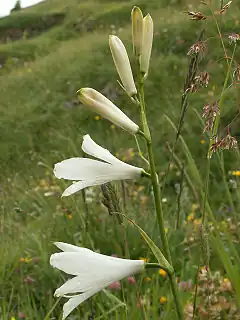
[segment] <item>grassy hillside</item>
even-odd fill
[[[4,320],[13,317],[20,319],[19,312],[24,312],[26,319],[60,319],[61,302],[48,314],[56,301],[53,297],[54,289],[64,280],[48,265],[49,254],[54,251],[52,242],[59,240],[82,245],[109,254],[126,255],[122,233],[123,231],[107,213],[99,200],[100,190],[95,187],[87,212],[80,194],[66,199],[59,198],[66,182],[55,179],[51,170],[55,163],[69,157],[81,155],[82,136],[87,133],[98,143],[120,157],[139,166],[144,166],[137,152],[134,138],[84,108],[77,99],[76,91],[82,87],[92,87],[103,93],[116,103],[136,124],[140,121],[137,109],[128,99],[117,84],[117,76],[108,45],[108,34],[116,34],[123,40],[132,60],[130,13],[133,5],[139,5],[144,12],[150,12],[154,21],[155,34],[149,78],[146,84],[146,97],[149,122],[151,126],[159,176],[163,177],[167,170],[170,156],[167,144],[173,145],[175,132],[167,117],[176,125],[180,116],[181,97],[190,59],[187,53],[191,45],[197,42],[201,29],[205,29],[204,37],[207,41],[208,49],[199,66],[200,71],[208,71],[211,77],[208,87],[191,94],[182,132],[164,193],[167,228],[177,274],[181,281],[188,280],[195,281],[195,276],[201,250],[193,221],[200,217],[201,198],[207,162],[208,135],[202,135],[203,125],[200,114],[204,105],[218,99],[221,93],[227,69],[222,46],[214,20],[193,21],[185,14],[188,9],[210,13],[203,4],[198,8],[198,1],[179,1],[155,0],[123,1],[48,0],[0,19],[0,168],[0,236],[1,240],[0,253],[4,261],[0,266],[0,318]],[[124,282],[121,291],[114,297],[104,292],[78,309],[83,319],[90,319],[90,314],[95,314],[95,319],[108,319],[107,313],[113,306],[116,310],[111,313],[111,319],[144,319],[144,308],[151,311],[152,319],[158,319],[160,311],[162,319],[175,319],[172,309],[172,301],[167,289],[166,279],[157,273],[151,272],[151,282],[140,276],[135,288]],[[239,169],[239,152],[227,152],[214,157],[210,174],[209,199],[212,210],[218,219],[225,219],[223,227],[238,234],[238,228],[232,220],[233,215],[239,217],[239,203],[238,178],[228,173]],[[150,184],[146,181],[125,183],[127,210],[158,242],[155,225],[151,217],[153,210],[152,197]],[[232,135],[239,136],[239,123],[237,117],[239,110],[239,89],[232,86],[227,90],[221,121],[221,132],[225,133],[230,122],[234,119],[231,128]],[[232,55],[233,48],[227,39],[229,32],[239,32],[240,10],[235,0],[227,13],[218,18],[228,57]],[[127,237],[132,259],[146,256],[153,258],[135,229],[127,226]],[[225,266],[218,254],[216,242],[212,247],[212,267],[214,271],[221,271],[222,277],[229,277]],[[179,200],[181,204],[181,229],[173,229]],[[139,297],[147,299],[150,290],[153,303],[139,308]],[[187,290],[182,293],[184,304],[192,299],[192,290]],[[158,302],[161,296],[167,297],[167,304]],[[240,54],[236,49],[235,60],[239,62]],[[211,1],[217,10],[220,1]],[[184,179],[181,179],[181,166],[184,166]],[[176,190],[179,186],[182,191],[180,198]],[[194,220],[188,217],[194,212]],[[132,63],[134,72],[137,67]],[[119,193],[122,187],[118,183]],[[231,293],[233,304],[235,298]]]

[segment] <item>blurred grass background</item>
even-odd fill
[[[117,75],[108,46],[108,34],[116,34],[123,40],[132,58],[130,14],[133,5],[139,5],[144,13],[150,12],[154,20],[155,32],[149,78],[146,84],[146,97],[149,122],[151,126],[159,176],[163,177],[168,167],[169,153],[165,143],[174,143],[175,132],[165,115],[176,125],[179,119],[181,96],[188,65],[187,51],[197,40],[201,30],[205,28],[205,37],[208,41],[208,51],[200,66],[201,71],[207,70],[211,77],[209,86],[191,95],[182,135],[192,157],[191,161],[182,142],[179,143],[175,154],[185,171],[185,181],[181,180],[181,168],[173,161],[164,195],[165,218],[175,266],[179,280],[194,281],[201,250],[196,230],[198,225],[200,197],[203,187],[199,181],[204,178],[208,137],[202,135],[203,126],[198,116],[205,104],[217,100],[221,92],[226,73],[226,64],[214,21],[210,19],[200,22],[191,21],[186,14],[187,10],[207,10],[198,1],[172,0],[131,1],[73,0],[47,0],[37,5],[17,12],[0,20],[0,183],[1,216],[0,221],[1,256],[0,273],[1,319],[20,318],[22,312],[26,319],[60,319],[61,303],[48,315],[55,302],[53,292],[64,278],[51,269],[48,262],[50,254],[55,250],[52,243],[57,240],[75,243],[109,254],[125,255],[122,229],[102,206],[98,188],[89,191],[88,215],[83,204],[81,193],[66,199],[59,198],[66,184],[53,177],[52,169],[55,163],[69,157],[81,155],[82,136],[87,133],[98,143],[126,161],[140,166],[144,166],[137,154],[134,138],[84,108],[77,101],[76,91],[81,87],[92,87],[102,92],[113,101],[132,119],[138,124],[139,118],[137,110],[127,99],[117,83]],[[78,319],[80,313],[83,319],[145,319],[145,311],[150,312],[150,319],[175,319],[170,295],[165,278],[155,271],[138,279],[133,287],[126,280],[116,298],[109,293],[102,293],[83,305],[70,319]],[[239,157],[235,151],[214,158],[210,178],[209,202],[217,220],[222,220],[224,230],[238,242],[238,225],[233,218],[239,216],[239,201],[238,177],[230,172],[239,170]],[[126,203],[127,211],[157,242],[150,184],[145,181],[125,183]],[[224,42],[230,56],[233,48],[228,43],[227,34],[239,30],[239,7],[234,1],[231,8],[219,21]],[[229,88],[225,102],[222,119],[222,130],[239,113],[239,91]],[[126,225],[129,250],[132,258],[151,256],[136,230]],[[226,271],[217,251],[213,246],[211,263],[213,270],[220,270],[224,277]],[[180,199],[181,229],[174,230],[179,187],[182,191]],[[184,303],[192,299],[193,286],[182,292]],[[235,122],[231,133],[239,137],[239,125]],[[212,1],[213,6],[219,8],[219,1]],[[159,297],[166,297],[166,302],[162,303]],[[237,51],[236,62],[240,58]],[[121,184],[117,184],[121,194]],[[234,292],[231,296],[234,302]],[[107,314],[113,308],[117,309]]]

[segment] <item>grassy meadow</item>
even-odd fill
[[[229,43],[228,33],[240,31],[240,8],[235,0],[223,15],[216,14],[216,24],[209,9],[198,1],[176,0],[125,1],[101,0],[47,0],[0,19],[0,258],[0,320],[40,320],[61,319],[63,301],[53,297],[54,292],[65,280],[64,274],[50,267],[49,258],[56,249],[52,242],[61,241],[86,247],[104,254],[135,259],[142,258],[154,262],[154,257],[134,226],[126,222],[120,226],[115,217],[110,215],[102,203],[100,187],[89,188],[70,197],[60,198],[68,182],[56,179],[53,174],[54,164],[67,158],[82,156],[81,146],[83,134],[90,134],[92,139],[124,161],[140,167],[146,166],[138,153],[134,137],[93,113],[78,102],[76,91],[82,87],[91,87],[103,93],[125,112],[134,122],[140,123],[139,113],[117,83],[118,77],[108,45],[108,34],[117,34],[126,45],[134,73],[137,69],[133,62],[130,13],[133,6],[138,5],[146,15],[148,11],[154,20],[154,39],[150,69],[145,90],[148,117],[151,130],[160,184],[163,188],[163,206],[166,230],[185,313],[185,320],[191,320],[196,289],[197,319],[240,319],[240,221],[240,176],[239,149],[216,152],[211,160],[208,193],[205,198],[209,135],[203,132],[204,120],[201,116],[204,105],[218,100],[221,95],[230,60],[235,46]],[[69,316],[69,320],[132,319],[177,319],[166,273],[154,269],[134,278],[121,281],[121,288],[104,290],[85,302]],[[133,219],[160,245],[150,180],[144,178],[137,181],[115,182],[124,212]],[[209,85],[188,95],[188,104],[180,137],[172,157],[171,150],[174,143],[181,109],[181,99],[191,57],[187,55],[191,46],[197,42],[202,29],[208,47],[198,64],[198,72],[207,71],[210,75]],[[228,87],[224,95],[224,103],[221,111],[220,134],[226,135],[229,128],[237,140],[240,136],[238,115],[240,106],[239,75],[233,73],[240,59],[239,45],[237,43]],[[209,217],[207,239],[203,241],[200,234],[203,203]],[[186,13],[187,9],[206,13],[210,18],[194,22]],[[208,277],[204,278],[206,256],[210,258]],[[221,1],[213,0],[212,5],[215,11],[220,10]],[[201,269],[202,276],[196,276]],[[217,25],[221,33],[219,38]]]

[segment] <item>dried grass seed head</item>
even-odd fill
[[[220,11],[220,13],[224,13],[227,9],[228,10],[232,2],[232,0],[229,1],[224,5]]]
[[[202,72],[195,78],[198,84],[200,84],[200,86],[205,87],[207,87],[209,83],[210,77],[209,73],[207,72]]]
[[[190,56],[194,55],[199,54],[202,56],[206,53],[207,47],[206,42],[204,41],[198,41],[198,42],[192,45],[189,50],[187,54],[188,55]]]
[[[205,105],[203,108],[202,117],[206,119],[213,118],[215,118],[219,113],[220,115],[220,110],[218,102],[213,102],[215,103],[210,103]]]
[[[191,20],[199,21],[200,20],[206,20],[207,17],[200,12],[189,11],[187,12],[190,17],[191,15]]]

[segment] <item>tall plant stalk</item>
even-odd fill
[[[144,81],[142,73],[138,69],[138,95],[140,108],[141,120],[144,134],[146,141],[149,163],[151,174],[151,178],[154,196],[154,200],[157,219],[159,229],[162,243],[163,249],[164,254],[171,266],[172,264],[172,260],[170,251],[167,237],[165,232],[163,212],[161,198],[161,192],[156,171],[156,167],[155,163],[154,154],[152,146],[152,140],[150,130],[148,125],[147,118],[145,103],[144,90]],[[169,278],[174,299],[179,320],[184,320],[183,310],[176,282],[175,272],[171,274],[169,274]]]

